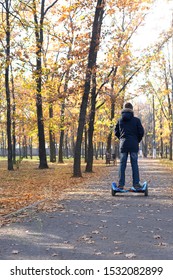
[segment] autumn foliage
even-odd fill
[[[15,213],[20,209],[27,209],[27,206],[32,205],[37,209],[41,210],[40,209],[48,211],[54,211],[58,205],[58,200],[63,198],[63,196],[66,192],[71,192],[79,186],[83,186],[83,190],[91,179],[91,174],[83,173],[83,178],[75,178],[71,176],[72,170],[72,161],[66,160],[64,164],[50,164],[50,168],[45,170],[41,170],[37,168],[38,160],[28,161],[30,160],[26,160],[21,163],[20,169],[14,172],[10,172],[6,170],[6,165],[5,161],[1,161],[0,176],[0,213],[1,219],[0,223],[2,224],[5,218],[6,222],[11,219],[16,217]],[[95,173],[92,174],[92,180],[96,182],[106,175],[108,171],[105,167],[105,162],[99,160],[95,162]],[[84,171],[84,164],[82,167],[82,171]],[[25,210],[21,214],[25,215]]]
[[[79,163],[87,162],[88,167],[86,171],[92,172],[92,162],[93,156],[103,158],[106,150],[113,153],[118,151],[118,144],[114,138],[113,129],[125,101],[129,100],[134,103],[135,113],[139,115],[145,128],[145,137],[142,144],[142,151],[144,156],[152,156],[154,148],[158,157],[169,157],[172,161],[172,139],[173,125],[172,88],[173,80],[170,55],[170,39],[172,35],[172,28],[160,36],[160,40],[141,52],[135,49],[133,38],[140,27],[144,24],[146,16],[153,4],[153,0],[132,0],[85,1],[22,0],[0,1],[1,12],[0,17],[0,86],[1,90],[0,103],[0,132],[1,156],[8,157],[8,170],[16,170],[11,174],[7,174],[5,170],[3,180],[7,189],[2,191],[2,210],[4,212],[5,194],[8,198],[7,204],[16,209],[33,202],[32,196],[42,200],[46,196],[42,187],[42,179],[48,182],[47,189],[59,182],[60,190],[63,185],[66,177],[61,176],[57,165],[52,164],[56,162],[63,163],[67,157],[78,157]],[[23,161],[24,170],[18,166],[19,161],[28,158],[32,159],[35,155],[39,157],[40,162],[36,162],[41,169],[47,169],[49,165],[51,171],[40,170],[40,183],[34,190],[31,186],[36,184],[35,178],[39,173],[33,170],[33,164]],[[10,193],[14,191],[16,186],[22,189],[20,200],[10,197]],[[140,96],[145,97],[147,102],[141,101]],[[80,134],[77,126],[82,123]],[[82,109],[83,100],[85,104],[84,113]],[[19,172],[22,179],[16,179]],[[131,85],[135,78],[135,82],[132,90]],[[13,184],[6,181],[7,176]],[[75,154],[75,147],[80,148]],[[72,175],[69,170],[67,177]],[[57,172],[53,172],[54,168]]]

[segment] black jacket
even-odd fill
[[[120,119],[118,121],[115,128],[115,134],[120,141],[120,151],[123,152],[138,152],[139,150],[139,143],[144,135],[144,129],[139,118],[135,117],[133,111],[130,109],[123,109],[121,113],[122,115]]]

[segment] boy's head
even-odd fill
[[[128,102],[124,104],[124,109],[129,109],[133,110],[133,105],[129,102]]]

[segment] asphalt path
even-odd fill
[[[149,181],[149,196],[139,193],[130,193],[111,195],[111,183],[117,180],[118,166],[105,166],[108,175],[96,182],[92,181],[88,186],[78,187],[72,186],[71,190],[63,194],[62,199],[56,203],[60,206],[55,211],[49,213],[27,210],[31,213],[20,221],[4,226],[0,228],[0,259],[3,260],[108,260],[123,260],[127,259],[146,260],[173,260],[173,175],[170,169],[162,166],[158,161],[153,160],[139,159],[141,181]],[[127,186],[131,184],[131,170],[130,163],[128,163],[126,174],[126,178]]]

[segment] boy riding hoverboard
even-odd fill
[[[141,184],[140,181],[138,163],[138,158],[139,144],[142,139],[144,135],[144,129],[141,123],[140,119],[134,116],[133,107],[131,103],[126,103],[123,108],[122,112],[121,113],[121,117],[118,121],[115,128],[115,133],[116,137],[120,140],[120,158],[119,175],[118,186],[116,187],[119,191],[120,192],[125,192],[124,188],[125,184],[125,172],[127,163],[128,155],[129,153],[130,157],[130,160],[132,169],[133,187],[130,189],[135,192],[144,190],[144,184]]]

